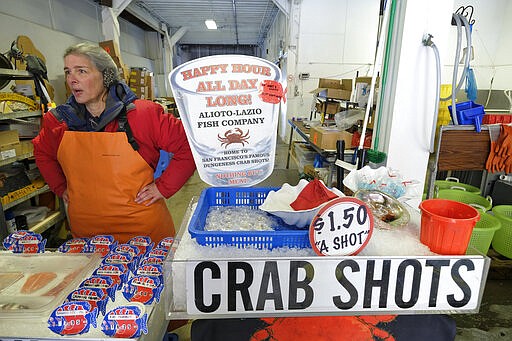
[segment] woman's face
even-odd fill
[[[82,55],[69,55],[64,58],[64,72],[66,77],[66,81],[74,96],[77,102],[86,106],[97,103],[102,101],[102,97],[106,90],[103,84],[103,77],[101,73],[89,59]]]

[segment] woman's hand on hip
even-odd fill
[[[135,202],[139,204],[144,204],[144,205],[148,206],[160,199],[164,199],[164,197],[159,191],[155,183],[154,182],[145,186],[140,190],[135,199]]]
[[[64,203],[68,204],[69,202],[69,196],[67,188],[66,191],[65,189],[62,195],[62,198],[64,202]]]

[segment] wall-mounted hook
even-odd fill
[[[476,22],[475,21],[472,17],[474,13],[474,7],[471,5],[467,5],[469,6],[460,6],[455,13],[463,16],[467,19],[469,24],[472,25]],[[457,24],[456,23],[453,18],[451,24],[455,26]]]

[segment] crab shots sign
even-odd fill
[[[188,62],[174,69],[169,76],[170,82],[181,117],[187,134],[199,175],[204,182],[214,186],[252,186],[262,181],[273,172],[277,132],[277,126],[280,102],[285,100],[280,70],[275,64],[260,58],[241,55],[221,55],[201,58]]]
[[[277,258],[189,261],[186,266],[187,314],[201,316],[267,316],[290,315],[298,316],[327,314],[336,315],[403,314],[440,312],[444,313],[477,312],[481,301],[490,259],[480,256],[361,257],[299,257],[291,259]]]

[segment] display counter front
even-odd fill
[[[271,250],[225,246],[212,247],[200,245],[190,236],[187,225],[196,207],[196,202],[192,200],[182,225],[164,265],[167,292],[165,298],[167,319],[249,318],[253,317],[343,315],[420,314],[442,314],[475,313],[479,311],[490,262],[489,258],[474,250],[474,254],[443,256],[432,253],[427,249],[419,249],[417,254],[408,254],[408,245],[412,239],[419,239],[420,214],[416,209],[410,208],[411,219],[408,225],[391,231],[376,229],[370,241],[363,251],[356,256],[317,256],[311,248],[275,248]]]

